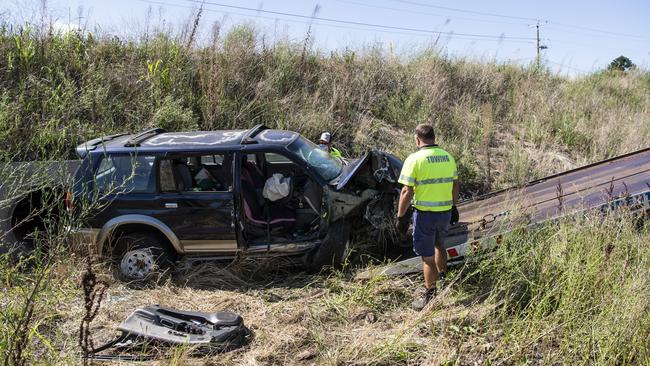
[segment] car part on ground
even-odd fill
[[[499,245],[502,235],[517,226],[528,225],[537,225],[564,217],[589,213],[607,213],[623,207],[633,212],[650,212],[650,147],[641,150],[533,181],[523,186],[490,193],[462,203],[457,206],[460,213],[461,222],[451,227],[445,244],[449,263],[454,264],[462,263],[467,255],[474,251],[484,250]],[[422,271],[422,262],[420,258],[411,258],[382,268],[360,273],[357,278],[368,278],[374,274],[387,275],[398,275]]]
[[[142,354],[143,351],[182,345],[192,347],[192,355],[211,354],[233,350],[247,344],[251,337],[251,333],[245,326],[241,315],[229,312],[219,312],[213,313],[184,311],[157,305],[139,307],[123,321],[116,329],[122,333],[114,340],[95,349],[88,358],[103,360],[140,361],[151,360],[155,356]],[[101,354],[110,348],[120,353],[114,354]],[[137,352],[140,354],[124,354],[124,352]]]

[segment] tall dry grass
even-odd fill
[[[324,129],[334,133],[336,144],[351,157],[371,148],[385,149],[403,157],[413,151],[412,130],[417,123],[430,122],[436,126],[440,143],[458,157],[466,195],[517,184],[529,179],[646,146],[650,131],[650,77],[646,71],[600,72],[576,79],[561,78],[543,70],[507,64],[480,64],[443,55],[434,48],[425,48],[403,61],[377,47],[324,54],[313,49],[309,37],[303,42],[268,41],[251,26],[236,27],[224,35],[216,25],[209,40],[197,43],[192,38],[199,18],[190,21],[178,35],[168,29],[124,39],[83,31],[57,31],[52,28],[5,24],[0,29],[0,48],[5,56],[0,61],[0,148],[11,151],[25,144],[24,159],[73,158],[72,147],[88,139],[118,131],[136,131],[158,126],[173,130],[243,129],[261,122],[273,127],[296,130],[314,140]],[[66,146],[63,153],[51,147]]]

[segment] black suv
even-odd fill
[[[191,132],[166,132],[161,129],[149,130],[136,135],[119,134],[88,141],[76,149],[83,160],[76,174],[73,196],[74,206],[93,201],[101,203],[89,222],[90,227],[76,232],[77,238],[95,245],[99,254],[116,259],[121,277],[130,280],[145,279],[158,269],[170,266],[179,255],[224,258],[240,255],[301,255],[306,264],[314,269],[327,265],[337,265],[347,257],[352,234],[374,244],[390,242],[395,236],[392,230],[399,190],[397,178],[403,162],[385,152],[371,151],[359,159],[343,160],[333,157],[296,132],[269,129],[259,124],[250,130]]]

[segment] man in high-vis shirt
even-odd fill
[[[403,184],[398,207],[398,230],[403,233],[408,230],[408,219],[406,215],[410,205],[413,204],[413,248],[415,253],[422,257],[425,287],[422,296],[413,302],[412,307],[416,310],[422,310],[435,295],[437,279],[445,275],[447,258],[444,243],[450,223],[455,224],[459,219],[456,207],[460,190],[455,159],[447,152],[435,144],[435,136],[433,126],[426,124],[421,124],[416,127],[416,144],[419,150],[411,155],[405,160],[399,179],[399,183]]]

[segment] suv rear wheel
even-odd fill
[[[118,238],[114,252],[114,257],[119,275],[121,279],[129,281],[146,281],[151,279],[156,275],[161,274],[171,267],[173,263],[173,253],[167,242],[161,239],[159,235],[147,232],[127,233]]]

